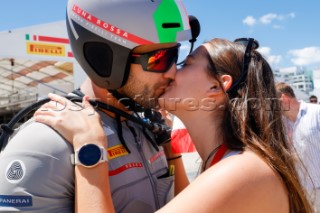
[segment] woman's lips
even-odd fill
[[[167,87],[166,86],[165,91],[167,91],[172,87],[173,87],[175,83],[173,82],[175,81],[171,81]]]

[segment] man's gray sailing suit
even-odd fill
[[[74,167],[71,163],[70,156],[73,152],[73,147],[51,128],[43,124],[34,122],[30,120],[15,131],[6,147],[0,154],[0,212],[24,211],[33,212],[44,212],[48,213],[59,212],[74,212]],[[117,124],[115,120],[100,112],[105,132],[108,138],[108,142],[109,174],[113,201],[117,212],[128,213],[144,213],[153,212],[164,204],[173,197],[173,176],[168,176],[168,171],[166,159],[163,151],[161,147],[159,152],[153,147],[142,132],[142,127],[130,121],[121,121],[122,125],[123,137],[131,153],[129,153],[120,142],[117,133]]]

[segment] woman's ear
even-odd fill
[[[227,91],[232,85],[232,77],[229,75],[221,75],[220,78],[221,83],[224,89],[224,91]]]
[[[212,97],[212,96],[224,93],[231,87],[232,83],[232,77],[229,75],[223,75],[221,76],[220,77],[220,83],[218,80],[214,80],[213,84],[212,85],[208,91],[207,94],[208,97]]]
[[[215,80],[214,81],[211,85],[211,86],[207,92],[207,97],[211,97],[222,94],[223,93],[224,93],[223,89],[222,89],[220,84],[219,81]]]

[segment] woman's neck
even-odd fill
[[[223,138],[221,132],[221,125],[222,119],[217,116],[213,116],[212,113],[201,113],[189,112],[186,116],[179,117],[186,127],[191,138],[199,154],[203,161],[207,159],[211,151],[223,143]]]

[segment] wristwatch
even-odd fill
[[[107,152],[105,148],[104,147],[93,144],[85,144],[77,150],[76,149],[75,153],[71,155],[71,161],[73,165],[80,165],[88,168],[92,168],[103,162],[107,162]]]

